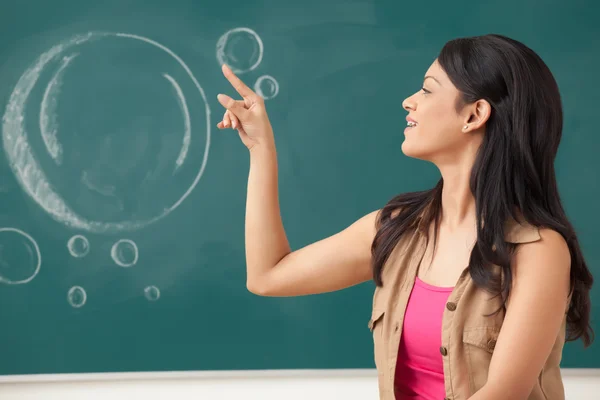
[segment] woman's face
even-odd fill
[[[460,94],[436,60],[426,72],[422,89],[404,100],[403,106],[409,113],[406,119],[416,121],[416,126],[405,128],[405,139],[402,145],[402,151],[407,156],[430,161],[436,163],[445,163],[454,161],[471,142],[473,138],[469,128],[463,129],[469,120],[468,107],[464,107],[466,112],[457,113],[456,106]]]

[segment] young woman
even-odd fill
[[[422,89],[405,99],[402,105],[408,114],[402,151],[405,155],[434,163],[442,174],[439,182],[432,190],[398,195],[380,209],[367,214],[337,234],[291,252],[282,223],[278,201],[277,166],[273,132],[262,100],[225,66],[222,71],[243,99],[237,101],[223,94],[217,97],[226,110],[218,128],[233,127],[251,153],[247,196],[246,233],[247,285],[251,292],[266,296],[295,296],[338,290],[372,279],[376,282],[370,326],[373,336],[381,399],[457,399],[483,400],[508,399],[561,400],[565,398],[559,365],[565,340],[582,339],[586,346],[592,342],[589,293],[593,280],[559,198],[553,165],[561,137],[563,118],[559,90],[550,70],[536,53],[521,43],[498,34],[449,40],[425,74]]]

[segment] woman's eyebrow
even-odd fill
[[[442,86],[441,84],[435,77],[431,76],[427,75],[429,76],[425,76],[424,79],[425,80],[429,78],[430,78],[437,82],[438,84],[438,85]]]

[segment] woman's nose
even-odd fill
[[[413,102],[412,97],[407,97],[402,103],[403,108],[408,111],[414,111],[415,107],[414,100]]]

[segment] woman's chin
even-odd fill
[[[413,157],[418,158],[418,154],[419,152],[415,145],[410,138],[406,138],[403,142],[401,147],[403,154],[409,157]]]
[[[409,138],[405,138],[404,142],[403,142],[401,147],[403,154],[409,157],[413,158],[427,161],[429,158],[430,152],[428,152],[416,143],[415,143]]]

